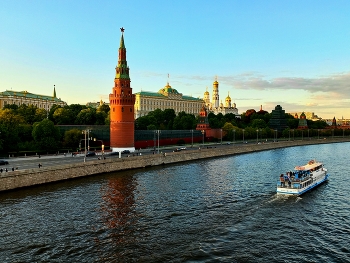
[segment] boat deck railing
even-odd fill
[[[308,185],[312,183],[312,174],[309,174],[305,176],[300,178],[296,178],[292,176],[293,177],[287,178],[283,178],[283,181],[280,179],[277,184],[277,187],[282,188],[299,189],[303,188]]]

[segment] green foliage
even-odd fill
[[[72,129],[65,132],[64,137],[64,146],[72,148],[74,148],[78,146],[80,142],[82,134],[81,130],[76,129]]]
[[[179,122],[183,116],[191,115],[192,114],[187,114],[183,112],[179,114],[181,116],[180,117],[175,115],[175,111],[172,109],[167,109],[163,111],[159,109],[156,109],[156,110],[149,113],[148,115],[140,117],[135,120],[135,129],[138,130],[143,130],[148,129],[149,124],[151,128],[156,127],[155,129],[167,129],[169,130],[174,129],[175,118],[179,118],[176,122],[178,127],[179,126],[183,126],[183,125],[179,123]],[[190,122],[189,120],[185,118],[184,121],[188,122],[184,125],[187,127],[188,126]],[[192,115],[194,119],[195,119],[195,115]]]
[[[80,111],[76,118],[76,124],[81,125],[94,125],[96,122],[96,109],[91,108],[87,108]]]
[[[18,145],[17,145],[20,140],[19,133],[20,128],[20,124],[24,124],[24,118],[21,116],[15,114],[15,110],[11,109],[4,109],[0,110],[0,149],[4,151],[15,151],[18,149]]]
[[[267,123],[262,119],[253,119],[251,123],[251,127],[254,128],[261,128],[259,129],[265,128],[267,127]]]
[[[147,126],[147,130],[157,130],[157,127],[153,124],[151,124]]]
[[[110,108],[109,105],[105,104],[100,105],[97,109],[97,112],[102,112],[106,113],[106,115],[110,112]]]
[[[107,117],[107,113],[103,111],[96,111],[95,121],[95,125],[103,125],[105,124],[105,120]]]
[[[70,125],[74,124],[75,120],[75,117],[73,111],[68,108],[57,108],[54,112],[52,117],[54,121],[55,124],[60,125]]]
[[[321,120],[313,121],[307,120],[308,127],[311,129],[323,129],[329,126],[326,122]]]
[[[34,123],[33,128],[32,135],[40,150],[51,151],[58,149],[59,145],[60,134],[58,128],[54,126],[54,123],[48,119],[45,119],[40,122]]]

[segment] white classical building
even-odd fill
[[[219,84],[216,78],[213,84],[213,90],[212,101],[210,101],[210,95],[207,89],[204,94],[204,100],[206,108],[208,111],[214,113],[216,116],[218,113],[222,113],[224,115],[230,113],[235,114],[236,118],[240,118],[240,116],[236,107],[236,103],[232,103],[230,96],[228,95],[225,100],[225,104],[222,103],[222,100],[219,104]]]

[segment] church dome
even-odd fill
[[[227,101],[231,101],[231,99],[229,95],[229,93],[225,100]]]
[[[158,93],[164,94],[165,93],[179,94],[177,90],[172,88],[169,84],[168,82],[167,84],[164,88],[160,89]]]

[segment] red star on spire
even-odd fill
[[[122,31],[120,32],[124,32],[125,29],[123,27],[119,29]]]

